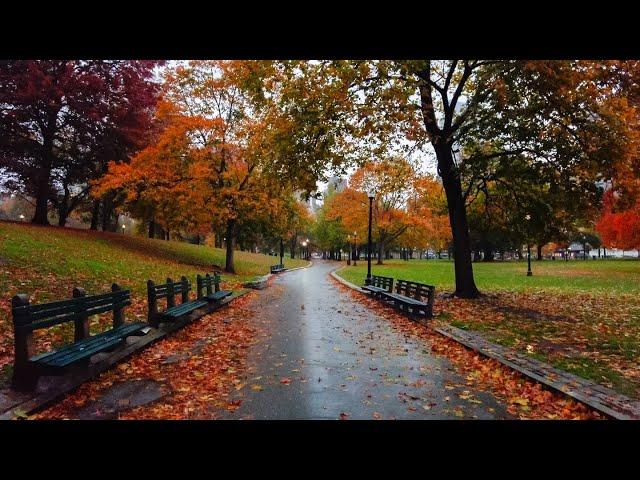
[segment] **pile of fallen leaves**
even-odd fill
[[[128,362],[120,364],[115,368],[84,384],[58,404],[32,417],[36,419],[69,419],[74,417],[78,410],[99,398],[103,391],[118,382],[149,379],[159,383],[166,395],[158,401],[121,412],[117,417],[121,419],[216,419],[218,409],[236,409],[239,402],[228,400],[232,389],[239,390],[245,386],[241,379],[244,372],[248,348],[255,342],[255,331],[248,321],[249,315],[247,304],[255,294],[253,292],[235,300],[228,306],[201,318],[132,357]]]
[[[531,380],[514,370],[493,359],[488,358],[450,339],[439,334],[426,326],[411,320],[379,302],[340,284],[340,288],[349,293],[357,301],[362,303],[391,322],[394,327],[411,337],[423,339],[435,354],[442,355],[449,359],[457,372],[465,378],[466,385],[472,388],[488,392],[509,406],[506,411],[522,419],[603,419],[602,415],[585,405],[559,393],[546,389],[540,384]]]

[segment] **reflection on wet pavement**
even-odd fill
[[[489,393],[470,390],[444,357],[433,354],[424,340],[411,338],[393,329],[390,323],[373,311],[357,303],[331,280],[328,273],[338,265],[317,260],[313,267],[280,274],[269,288],[260,292],[253,305],[253,320],[261,333],[249,356],[246,387],[234,393],[230,400],[242,400],[238,410],[224,413],[224,418],[235,419],[471,419],[510,418],[504,406]]]

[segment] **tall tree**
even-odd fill
[[[479,293],[474,282],[471,258],[471,247],[461,172],[468,165],[482,164],[489,157],[508,163],[513,156],[524,156],[540,170],[554,169],[564,182],[578,179],[577,184],[584,185],[610,173],[611,166],[607,159],[621,157],[628,146],[628,116],[630,111],[620,93],[619,82],[611,72],[620,65],[609,62],[565,61],[424,60],[420,61],[343,61],[319,62],[299,67],[303,73],[293,79],[305,87],[296,98],[315,101],[314,116],[307,118],[311,131],[317,131],[322,121],[325,131],[333,131],[334,148],[345,153],[345,158],[375,155],[393,143],[402,149],[411,140],[417,148],[427,144],[434,155],[446,195],[455,256],[456,296],[475,297]],[[304,82],[297,81],[300,76],[309,78]]]
[[[401,158],[390,158],[379,162],[370,162],[356,171],[349,180],[349,187],[335,196],[332,203],[332,207],[329,211],[329,218],[340,218],[342,224],[347,232],[354,232],[363,242],[367,239],[368,217],[368,206],[369,202],[366,191],[372,190],[376,195],[373,203],[372,222],[373,235],[378,249],[378,264],[382,264],[385,250],[397,239],[407,231],[414,223],[407,210],[407,203],[412,192],[413,181],[418,174],[408,161]]]
[[[18,60],[0,62],[0,166],[18,175],[21,189],[35,199],[36,206],[33,223],[48,224],[47,212],[49,199],[56,196],[53,180],[61,176],[63,189],[68,189],[71,183],[87,179],[91,172],[96,173],[96,164],[106,156],[111,160],[120,159],[114,153],[128,154],[143,143],[148,130],[151,111],[156,101],[157,85],[151,80],[156,61],[92,61]],[[63,217],[69,213],[69,196],[65,190]]]

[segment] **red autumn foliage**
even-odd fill
[[[632,207],[618,211],[616,209],[616,198],[613,189],[605,192],[603,213],[596,226],[596,230],[600,235],[605,246],[627,250],[640,248],[640,198]]]

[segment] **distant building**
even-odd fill
[[[598,249],[591,248],[591,246],[587,244],[586,256],[592,258],[604,258],[606,250],[606,258],[640,258],[640,252],[637,250],[624,250],[612,248],[608,248],[606,249],[602,247]],[[582,244],[574,242],[569,245],[568,248],[557,248],[552,255],[558,258],[563,258],[568,251],[569,258],[582,258],[585,254]]]

